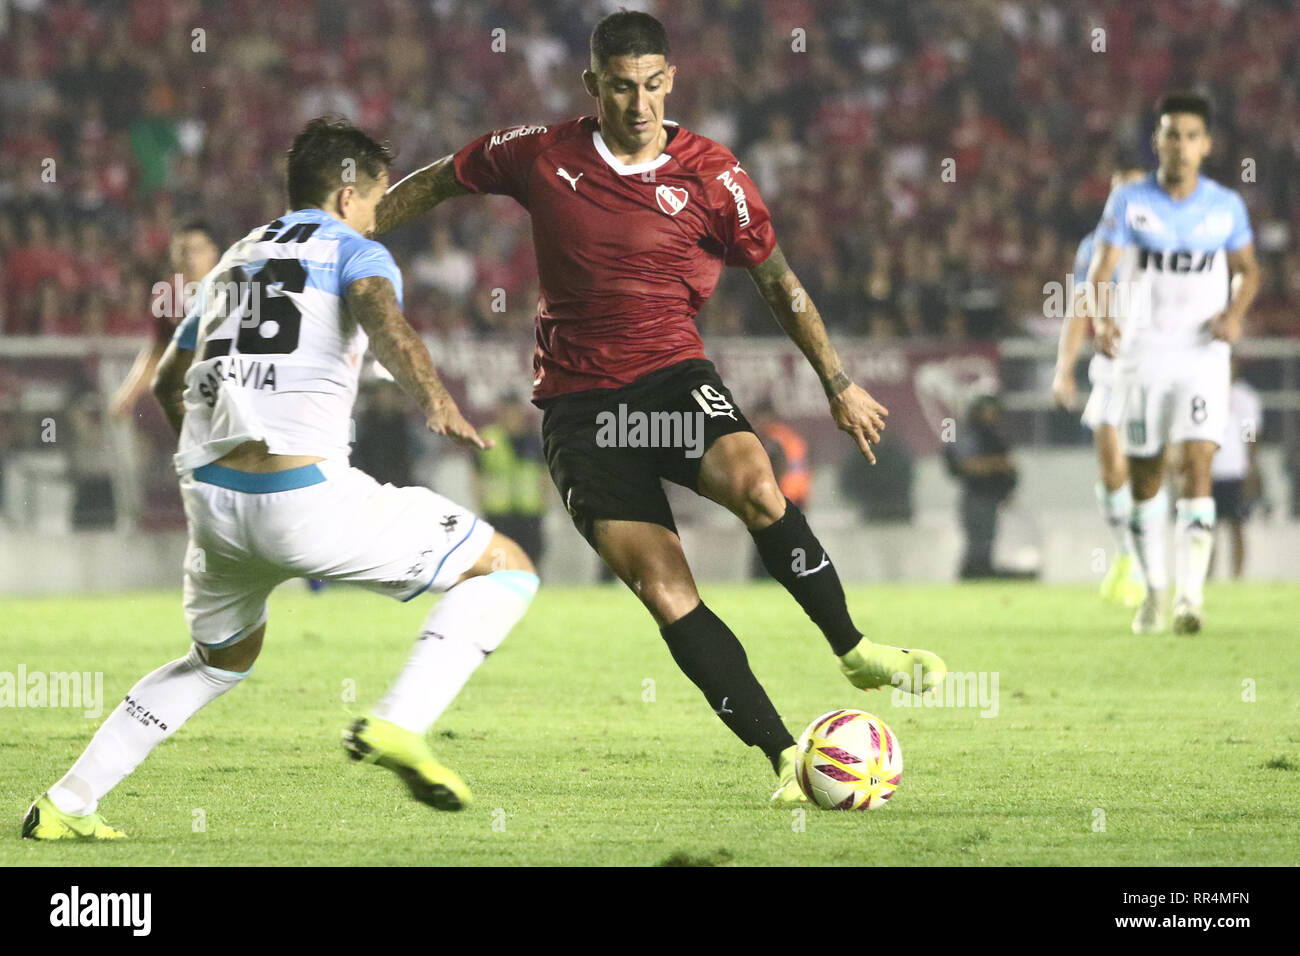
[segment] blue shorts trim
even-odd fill
[[[446,553],[439,562],[429,582],[407,598],[401,599],[403,603],[408,602],[428,590],[437,579],[440,572],[447,559],[469,538],[477,526],[478,520],[476,516],[471,527],[461,539],[450,549]]]
[[[294,490],[324,482],[327,478],[316,464],[312,464],[277,472],[251,473],[225,467],[214,463],[194,468],[192,475],[195,480],[244,493],[272,493]]]

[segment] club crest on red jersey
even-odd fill
[[[665,185],[658,185],[655,194],[659,208],[667,215],[674,216],[684,208],[688,200],[689,195],[686,189],[679,187],[673,187]]]

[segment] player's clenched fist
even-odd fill
[[[486,450],[495,446],[495,442],[483,439],[476,430],[461,414],[455,405],[437,409],[427,421],[427,427],[436,434],[443,435],[460,444]]]
[[[1236,343],[1242,334],[1242,318],[1231,310],[1225,310],[1212,317],[1210,321],[1210,328],[1213,338],[1232,344]]]
[[[857,385],[852,384],[829,400],[832,416],[838,428],[852,435],[865,457],[873,464],[876,460],[870,444],[880,442],[880,435],[884,428],[888,410]]]
[[[1052,392],[1056,405],[1063,409],[1070,410],[1075,407],[1077,394],[1077,385],[1072,370],[1068,371],[1059,369],[1055,373],[1052,385]]]
[[[1096,330],[1095,337],[1097,348],[1104,354],[1113,358],[1117,357],[1118,353],[1121,333],[1118,324],[1111,320],[1103,317],[1096,320]]]

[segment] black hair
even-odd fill
[[[1184,91],[1167,94],[1161,100],[1157,108],[1157,119],[1168,114],[1181,113],[1196,115],[1201,117],[1208,132],[1211,124],[1211,109],[1209,101],[1206,97],[1197,93]]]
[[[666,32],[661,22],[650,14],[634,11],[622,10],[605,16],[596,26],[590,38],[590,54],[593,68],[603,67],[611,57],[622,56],[669,55],[669,46]]]
[[[295,138],[289,151],[287,181],[290,208],[320,207],[332,192],[344,186],[355,185],[356,180],[350,176],[345,178],[345,172],[361,173],[375,181],[392,163],[393,153],[390,144],[378,142],[340,116],[333,115],[313,118]]]
[[[208,220],[195,216],[178,221],[172,231],[172,236],[179,236],[191,232],[199,232],[203,234],[216,246],[221,248],[215,231]]]

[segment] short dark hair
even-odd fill
[[[669,46],[666,32],[661,22],[651,15],[643,12],[622,10],[605,16],[596,26],[590,38],[590,52],[593,67],[600,67],[606,64],[610,58],[620,56],[669,55]]]
[[[318,207],[337,189],[354,183],[351,179],[345,180],[346,161],[353,161],[353,170],[363,173],[373,180],[378,178],[392,163],[393,150],[387,142],[379,143],[342,117],[332,115],[313,118],[295,138],[288,152],[287,182],[290,208]]]
[[[172,231],[172,236],[178,236],[192,232],[199,232],[205,235],[212,243],[220,248],[220,244],[215,231],[208,220],[195,216],[178,221]]]
[[[1211,109],[1209,101],[1204,95],[1187,91],[1169,93],[1161,99],[1157,109],[1157,120],[1167,114],[1184,113],[1200,116],[1208,130],[1211,124]]]

